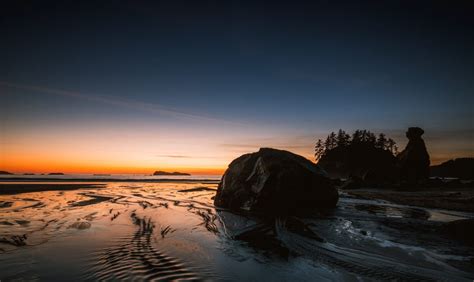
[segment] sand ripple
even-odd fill
[[[183,280],[190,279],[195,280],[199,278],[199,275],[184,263],[178,259],[168,255],[159,250],[152,245],[153,233],[155,228],[150,218],[140,218],[135,213],[131,213],[131,219],[137,227],[137,229],[133,236],[121,238],[112,246],[97,253],[94,258],[96,264],[92,267],[87,279],[102,280],[122,280],[140,277],[140,279],[147,280]]]

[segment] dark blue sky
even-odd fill
[[[363,128],[391,132],[398,137],[409,125],[418,125],[427,129],[427,133],[448,144],[457,143],[455,150],[472,155],[474,84],[474,11],[472,1],[289,1],[285,2],[227,1],[44,1],[2,1],[0,8],[0,30],[2,41],[0,45],[0,89],[3,102],[1,107],[4,132],[23,126],[25,131],[34,126],[57,124],[72,128],[80,121],[88,123],[135,120],[156,121],[185,128],[195,117],[241,124],[252,128],[257,132],[272,128],[273,132],[259,137],[273,137],[278,130],[291,141],[290,134],[317,135],[329,130]],[[72,92],[78,95],[62,95],[56,91]],[[143,107],[156,107],[151,112]],[[209,130],[207,123],[201,130]]]

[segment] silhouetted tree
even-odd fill
[[[386,144],[387,144],[385,149],[390,151],[392,154],[396,155],[398,152],[398,147],[396,145],[395,141],[390,138],[388,139]]]
[[[355,131],[352,136],[352,144],[358,143],[362,142],[362,134],[361,130],[355,130]]]
[[[327,137],[325,143],[324,142],[325,151],[331,150],[335,148],[337,146],[336,135],[334,132],[331,132]]]
[[[325,151],[325,147],[321,139],[318,139],[315,146],[315,158],[317,162],[320,158],[321,158]]]
[[[367,143],[371,144],[371,145],[375,146],[376,142],[376,138],[375,134],[369,131],[367,131]]]
[[[385,150],[387,145],[387,141],[388,141],[384,133],[380,133],[377,140],[375,146],[376,144],[376,148],[383,149]]]
[[[375,145],[376,139],[375,135],[371,132],[367,130],[361,130],[360,133],[360,142],[367,143]]]
[[[346,134],[346,132],[341,129],[339,129],[339,130],[336,137],[336,146],[348,146],[350,143],[350,135]]]

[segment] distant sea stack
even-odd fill
[[[324,141],[319,139],[315,146],[315,157],[318,162],[318,165],[328,173],[330,177],[347,179],[352,178],[358,182],[373,185],[377,185],[396,181],[398,175],[396,167],[397,160],[395,154],[397,150],[395,141],[387,137],[383,132],[377,135],[368,130],[355,130],[351,135],[340,129],[337,133],[331,132]]]
[[[0,175],[12,175],[14,174],[6,171],[0,171]]]
[[[390,181],[396,179],[396,159],[390,151],[381,148],[377,148],[367,142],[361,142],[335,148],[329,151],[319,160],[318,165],[326,171],[332,178],[345,178],[356,177],[368,182],[382,183],[386,181]]]
[[[189,176],[192,174],[180,172],[170,172],[160,171],[156,171],[152,174],[155,176]]]
[[[51,172],[53,173],[51,173],[47,174],[52,176],[55,175],[64,175],[64,173],[60,172]]]
[[[412,183],[417,183],[425,181],[429,178],[430,170],[430,158],[426,148],[424,140],[420,137],[424,134],[424,130],[418,127],[410,127],[406,133],[406,137],[410,140],[409,141],[405,148],[397,157],[400,170],[400,177],[402,181],[406,181]]]
[[[474,158],[459,158],[447,161],[439,165],[431,166],[430,171],[431,176],[436,177],[450,177],[457,178],[465,180],[474,180]]]

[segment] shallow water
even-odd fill
[[[350,198],[343,194],[336,210],[329,214],[313,214],[305,217],[265,218],[232,213],[214,208],[212,198],[215,194],[216,184],[188,183],[119,183],[106,183],[106,188],[65,191],[49,191],[0,196],[0,280],[5,281],[17,279],[66,280],[130,279],[141,280],[165,279],[254,280],[378,280],[470,280],[474,278],[473,249],[444,237],[435,231],[440,222],[472,217],[474,214],[410,207],[383,202]],[[204,186],[205,189],[184,190]]]

